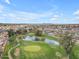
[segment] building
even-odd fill
[[[3,51],[4,53],[4,48],[9,38],[8,37],[8,32],[5,30],[0,30],[0,59],[2,56]]]

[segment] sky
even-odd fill
[[[41,23],[45,23],[60,24],[79,24],[79,0],[0,0],[0,23],[38,23],[36,24]]]

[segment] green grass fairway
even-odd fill
[[[24,50],[30,52],[38,52],[42,49],[41,48],[40,46],[32,45],[34,46],[31,45],[29,46],[24,47]]]
[[[20,49],[21,49],[21,53],[19,57],[21,58],[19,59],[61,59],[66,56],[65,52],[62,47],[51,45],[47,44],[43,42],[33,42],[27,41],[29,42],[25,41],[21,44]]]
[[[13,49],[11,52],[11,56],[14,58],[12,59],[63,59],[67,57],[67,56],[64,49],[60,46],[55,45],[51,44],[53,45],[48,44],[43,41],[31,41],[21,40],[20,38],[19,42],[20,46],[16,47],[20,49],[20,54],[16,56],[14,54],[16,50],[17,49]],[[7,44],[5,49],[4,56],[7,56],[7,57],[3,57],[2,59],[9,59],[8,56],[9,55],[7,53],[12,47],[16,46],[16,44],[14,45],[12,42],[11,44]],[[53,40],[53,37],[45,36],[45,35],[41,37],[44,37],[48,38],[52,40]]]
[[[79,59],[79,45],[78,45],[74,46],[74,47],[71,54],[71,59]]]

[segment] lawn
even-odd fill
[[[19,43],[20,43],[20,46],[18,47],[20,49],[20,55],[19,55],[19,59],[62,59],[65,58],[67,55],[66,55],[65,51],[62,46],[53,45],[53,44],[51,45],[44,42],[44,41],[26,41],[26,40],[22,40],[22,38],[19,39],[20,42]],[[9,47],[13,47],[11,45],[13,45],[14,46],[14,44],[12,42],[11,45],[8,45],[6,46],[5,53],[4,55],[7,56],[6,58],[3,58],[3,59],[8,59],[7,53],[10,48]],[[52,40],[57,38],[51,37],[51,36],[43,35],[39,37],[44,38],[44,37],[49,39]],[[13,59],[17,59],[17,57],[13,55],[14,53],[13,51],[15,51],[16,49],[14,49],[13,51],[11,51],[11,53],[13,57]],[[35,35],[32,33],[28,35]],[[22,35],[21,35],[22,36]],[[13,41],[12,41],[13,42]],[[15,42],[15,41],[14,42]]]
[[[71,59],[79,59],[79,45],[75,45],[77,46],[74,46],[71,54]]]
[[[41,49],[41,47],[36,45],[31,45],[24,47],[24,50],[30,52],[39,52]]]
[[[27,41],[23,42],[24,43],[20,46],[21,52],[21,53],[19,57],[21,58],[19,59],[63,59],[61,58],[66,57],[66,54],[64,50],[61,46],[57,46],[51,45],[50,47],[50,45],[43,42],[36,42]]]

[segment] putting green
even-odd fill
[[[38,52],[42,49],[41,48],[40,46],[30,45],[25,47],[24,46],[24,50],[30,52]]]

